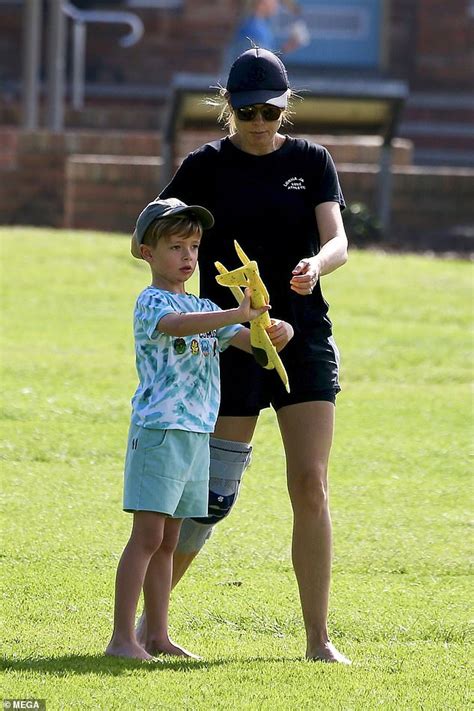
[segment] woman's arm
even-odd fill
[[[301,295],[307,295],[311,293],[319,278],[334,271],[347,262],[347,248],[348,244],[339,204],[335,202],[320,203],[316,208],[316,216],[320,238],[320,250],[317,255],[300,260],[292,272],[293,276],[290,282],[291,289]]]

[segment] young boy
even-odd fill
[[[209,434],[214,430],[220,396],[218,353],[230,344],[250,352],[250,332],[240,324],[255,318],[269,308],[251,308],[249,289],[238,308],[222,311],[211,301],[186,293],[185,284],[195,271],[202,232],[214,224],[213,216],[204,207],[188,205],[174,198],[151,202],[138,217],[131,253],[150,264],[152,283],[137,298],[134,315],[136,362],[140,382],[132,401],[132,413],[125,467],[124,510],[134,513],[132,531],[117,568],[113,635],[105,654],[149,660],[157,653],[194,656],[171,641],[168,635],[168,612],[171,584],[173,552],[177,544],[182,518],[207,516],[209,453]],[[145,650],[137,641],[134,628],[137,603],[143,587],[147,621],[161,633],[154,641],[153,649]],[[284,322],[275,322],[268,331],[274,345],[280,350],[292,337],[292,327]]]

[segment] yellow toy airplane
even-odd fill
[[[215,278],[219,284],[230,287],[233,294],[239,305],[245,296],[240,286],[251,288],[251,302],[253,308],[259,308],[269,303],[269,294],[260,276],[257,263],[250,260],[236,241],[234,241],[234,246],[243,266],[229,272],[220,262],[214,262],[219,275]],[[265,312],[250,322],[250,338],[252,350],[255,358],[260,365],[267,369],[275,369],[283,382],[287,391],[290,392],[288,377],[283,364],[266,331],[271,324],[269,313]]]

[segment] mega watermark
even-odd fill
[[[15,709],[23,709],[39,711],[46,711],[46,699],[3,699],[3,709],[8,711],[12,711]]]

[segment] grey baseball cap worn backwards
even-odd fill
[[[231,106],[235,109],[254,104],[266,103],[282,108],[286,108],[290,90],[287,72],[285,67],[281,60],[272,52],[258,47],[254,47],[240,55],[234,62],[230,70],[226,88],[229,93]]]
[[[159,219],[182,214],[194,215],[198,219],[202,226],[203,230],[211,228],[214,224],[214,219],[211,213],[205,207],[194,205],[189,205],[176,198],[161,199],[157,198],[148,204],[140,214],[137,220],[135,229],[132,238],[132,244],[131,251],[133,256],[142,259],[139,248],[143,241],[146,231],[152,222]]]

